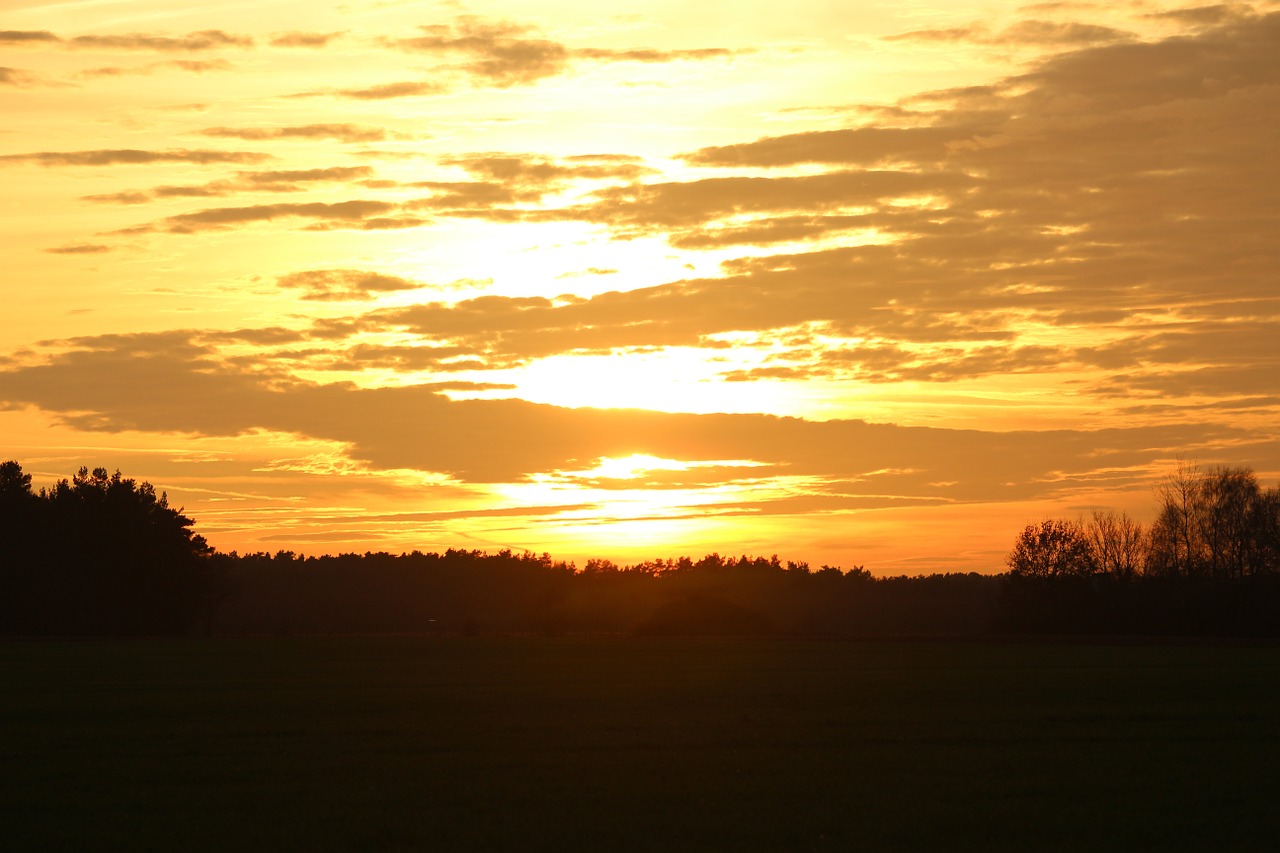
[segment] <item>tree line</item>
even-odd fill
[[[581,567],[541,554],[450,549],[442,553],[301,555],[288,551],[246,554],[216,552],[192,530],[193,522],[151,486],[98,467],[36,492],[16,461],[0,464],[0,635],[414,633],[629,633],[659,635],[885,636],[979,636],[1006,633],[1077,633],[1280,636],[1280,563],[1276,561],[1277,489],[1263,490],[1246,469],[1180,469],[1159,487],[1160,508],[1151,526],[1108,512],[1080,521],[1051,520],[1028,526],[1017,538],[1004,574],[953,573],[877,578],[867,571],[748,556],[659,558],[624,566],[594,558]]]
[[[1024,528],[1005,562],[1012,574],[1024,577],[1087,576],[1102,575],[1128,579],[1138,576],[1229,581],[1280,574],[1280,486],[1263,490],[1255,474],[1249,468],[1220,466],[1208,469],[1183,463],[1157,486],[1158,506],[1154,522],[1145,526],[1123,513],[1096,510],[1087,520],[1048,519]]]

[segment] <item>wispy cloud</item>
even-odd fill
[[[385,100],[406,97],[413,97],[438,94],[448,91],[448,87],[440,83],[425,81],[400,81],[363,87],[304,93],[305,96],[311,96],[329,94],[345,98],[360,100]]]
[[[751,51],[722,48],[699,48],[666,50],[647,48],[613,49],[582,48],[571,51],[574,58],[605,61],[652,63],[667,63],[685,60],[703,60],[725,58],[743,54]]]
[[[276,47],[299,48],[321,48],[326,46],[331,42],[342,37],[345,33],[339,32],[289,32],[279,34],[271,38],[269,43]]]
[[[248,140],[307,139],[331,139],[346,143],[365,143],[385,140],[388,135],[385,129],[345,123],[319,123],[315,124],[276,127],[208,127],[199,132],[203,135],[222,138],[234,138]]]
[[[1135,38],[1133,33],[1104,26],[1075,22],[1059,22],[1039,20],[1023,20],[996,32],[985,24],[977,23],[961,27],[922,29],[884,37],[886,41],[940,42],[966,42],[999,46],[1072,47],[1130,40]]]
[[[451,25],[433,25],[420,27],[421,34],[415,37],[391,40],[389,44],[400,49],[419,53],[454,54],[463,58],[463,70],[496,86],[510,86],[560,74],[566,69],[570,56],[570,50],[561,43],[531,35],[533,27],[507,22],[488,21],[477,17],[466,16],[458,19]]]
[[[325,269],[294,272],[279,278],[276,283],[283,288],[303,290],[302,299],[320,301],[356,301],[373,299],[377,294],[417,289],[423,287],[422,283],[399,277],[368,271],[349,269]]]
[[[176,70],[191,73],[203,73],[233,70],[232,64],[224,60],[193,61],[189,60],[174,60],[129,67],[111,66],[81,70],[76,76],[83,79],[126,76],[149,76],[165,70]]]
[[[101,150],[20,153],[0,156],[0,163],[31,163],[44,166],[79,166],[134,165],[181,162],[197,164],[236,163],[252,163],[272,159],[271,155],[258,152],[209,150],[205,149],[176,149],[160,151],[153,151],[134,149],[109,149]]]
[[[0,30],[0,44],[15,45],[22,45],[26,44],[39,45],[60,42],[60,38],[51,32],[47,31],[28,31]]]
[[[373,167],[363,166],[289,170],[237,171],[233,177],[196,185],[161,185],[146,191],[130,191],[82,196],[82,200],[100,203],[141,204],[161,198],[195,198],[222,197],[245,192],[293,193],[302,192],[316,184],[347,183],[371,177],[374,173]]]
[[[48,248],[42,250],[48,253],[67,255],[99,254],[108,252],[112,250],[111,246],[100,244],[81,243]]]
[[[254,45],[253,39],[248,36],[230,34],[220,30],[206,30],[190,33],[184,36],[172,36],[140,33],[118,34],[91,34],[73,37],[68,43],[73,47],[113,50],[143,50],[165,52],[199,51],[226,48],[248,48]]]
[[[35,82],[37,78],[30,73],[16,68],[0,66],[0,85],[6,85],[23,86],[30,85]]]
[[[270,204],[235,207],[212,208],[168,217],[156,226],[170,233],[186,234],[250,223],[269,221],[284,218],[299,218],[318,221],[320,227],[360,225],[375,228],[382,222],[390,222],[383,215],[395,211],[397,206],[391,203],[373,200],[351,200],[332,203],[315,202]],[[389,227],[415,227],[408,223]],[[414,224],[421,224],[421,220],[416,220]]]

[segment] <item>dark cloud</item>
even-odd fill
[[[83,35],[70,39],[69,44],[75,47],[116,50],[146,50],[166,52],[197,51],[232,47],[245,48],[254,46],[251,37],[229,34],[221,30],[204,30],[177,37],[139,33],[121,34]]]
[[[60,42],[61,38],[48,31],[28,31],[0,30],[0,44],[18,45],[29,44],[37,45]]]
[[[345,123],[333,124],[324,123],[295,126],[260,128],[209,127],[199,131],[203,135],[222,138],[235,138],[247,140],[301,139],[331,139],[348,143],[381,141],[387,139],[387,132],[382,129]]]
[[[35,152],[0,156],[0,163],[32,163],[45,166],[93,166],[182,162],[198,164],[231,163],[252,163],[272,159],[271,155],[255,152],[177,149],[164,151],[151,151],[132,149],[99,150],[56,152]]]
[[[330,42],[343,36],[341,32],[322,33],[312,32],[290,32],[277,35],[270,40],[271,45],[277,47],[312,48],[326,47]]]
[[[332,301],[369,300],[381,293],[418,289],[424,287],[423,283],[399,277],[368,271],[349,269],[326,269],[295,272],[278,278],[277,283],[280,287],[303,290],[302,298],[307,300]]]

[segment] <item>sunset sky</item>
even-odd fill
[[[898,574],[997,569],[1025,523],[1108,507],[1150,519],[1153,484],[1181,459],[1250,466],[1271,486],[1280,471],[1280,3],[882,2],[403,2],[0,0],[0,459],[18,459],[39,488],[86,465],[117,469],[166,491],[219,550],[338,552],[516,548],[576,561],[751,553]]]

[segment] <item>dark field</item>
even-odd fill
[[[973,849],[1066,850],[1275,849],[1280,816],[1280,648],[1263,646],[1086,645],[708,640],[467,638],[336,638],[115,642],[23,642],[0,645],[0,836],[2,849],[303,850],[728,850]]]

